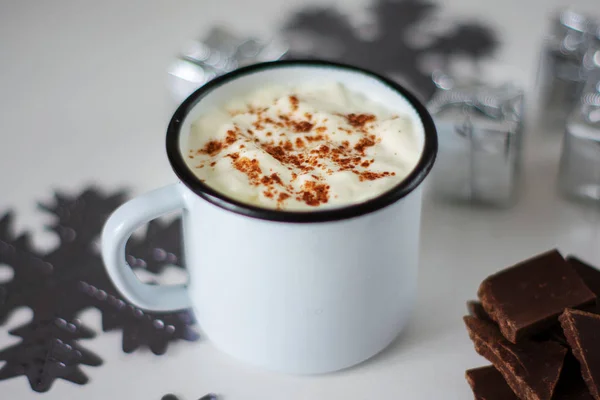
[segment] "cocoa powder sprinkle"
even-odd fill
[[[223,143],[220,141],[216,140],[212,140],[208,142],[207,142],[203,148],[198,151],[199,154],[206,154],[212,156],[213,156],[219,153],[223,147]]]
[[[290,103],[293,111],[297,111],[298,109],[299,99],[294,95],[290,96],[289,97]]]
[[[308,121],[301,121],[299,122],[293,121],[292,124],[294,131],[298,133],[307,132],[311,131],[314,125]]]
[[[370,138],[361,138],[358,142],[354,147],[354,149],[360,153],[362,155],[364,155],[366,147],[370,147],[375,145],[375,141]]]
[[[315,207],[321,204],[326,204],[329,199],[329,190],[330,186],[325,184],[319,184],[315,182],[311,181],[307,181],[304,185],[302,191],[300,195],[301,200],[307,204],[307,205]]]
[[[291,197],[289,194],[285,193],[283,193],[283,192],[279,194],[278,201],[281,202],[282,202]]]
[[[239,157],[239,153],[229,153],[231,154],[227,154],[226,157],[228,157],[232,159],[234,161],[238,159]]]
[[[232,130],[228,130],[227,133],[225,141],[225,144],[228,146],[232,145],[237,139],[237,134]]]
[[[354,127],[359,128],[364,128],[367,123],[374,122],[376,119],[375,115],[371,114],[358,114],[352,113],[345,116],[348,123]]]
[[[262,172],[260,168],[258,160],[254,159],[250,159],[246,157],[240,157],[234,161],[233,166],[239,171],[247,175],[250,183],[255,186],[259,184],[258,180]]]

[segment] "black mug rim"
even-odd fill
[[[256,64],[238,69],[218,77],[207,83],[195,91],[178,107],[169,123],[166,136],[166,149],[168,158],[174,172],[184,185],[203,199],[223,209],[249,217],[278,222],[309,223],[335,221],[358,217],[379,210],[400,200],[409,194],[421,184],[433,167],[438,149],[437,132],[432,118],[424,105],[409,91],[401,85],[374,72],[346,64],[320,60],[281,60]],[[220,86],[239,77],[260,71],[287,67],[326,67],[355,72],[368,76],[387,86],[405,98],[417,112],[424,129],[424,145],[422,154],[415,168],[397,185],[378,196],[364,202],[336,208],[319,209],[306,211],[288,211],[258,207],[229,197],[200,181],[190,169],[185,161],[179,145],[181,129],[185,118],[203,97]]]

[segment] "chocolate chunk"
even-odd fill
[[[504,338],[496,325],[467,315],[464,319],[471,339],[474,343],[476,351],[490,361],[502,375],[515,394],[522,400],[550,400],[552,396],[561,372],[564,359],[567,349],[556,343],[549,341],[540,343],[526,340],[518,344],[513,344]]]
[[[560,322],[573,353],[579,362],[583,378],[588,387],[589,391],[596,400],[600,400],[600,315],[577,310],[567,309],[559,318]]]
[[[492,366],[487,366],[466,371],[466,378],[473,391],[475,400],[519,400],[498,370]]]
[[[571,256],[567,256],[567,260],[574,269],[583,280],[586,285],[590,290],[596,294],[596,296],[600,296],[600,270],[599,270],[575,257]]]
[[[581,375],[581,371],[578,362],[572,354],[568,353],[565,358],[562,372],[554,394],[553,400],[593,400],[593,399]]]
[[[596,297],[571,266],[558,251],[554,250],[530,259],[502,271],[485,279],[480,286],[478,293],[485,310],[492,319],[497,322],[503,335],[512,343],[542,332],[556,323],[558,317],[565,308],[582,306],[595,301]]]
[[[544,331],[531,337],[531,340],[541,342],[551,340],[557,342],[568,348],[568,344],[564,335],[562,328],[558,322],[556,324]],[[481,303],[477,301],[467,301],[467,309],[470,315],[476,318],[491,322],[497,325],[489,316],[484,309]]]
[[[471,300],[473,301],[467,301],[467,309],[470,315],[476,318],[487,321],[492,321],[480,302]]]

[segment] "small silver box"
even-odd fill
[[[570,198],[586,201],[600,202],[600,73],[595,73],[588,81],[578,106],[568,118],[564,135],[559,176],[559,188],[564,195]]]
[[[440,84],[428,106],[437,126],[439,141],[439,154],[433,174],[433,189],[436,196],[445,200],[481,204],[498,207],[511,207],[516,199],[523,129],[523,91],[510,83],[497,87],[474,84],[448,87],[446,78],[443,89]]]

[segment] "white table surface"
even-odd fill
[[[183,42],[202,33],[217,22],[224,22],[247,34],[267,34],[282,24],[287,14],[308,4],[335,4],[329,1],[221,0],[215,2],[185,1],[0,0],[0,213],[9,207],[17,211],[17,228],[35,231],[35,244],[46,249],[56,244],[56,240],[41,228],[46,219],[35,207],[36,201],[49,199],[53,188],[76,194],[85,184],[96,182],[106,188],[128,187],[135,194],[175,181],[163,149],[165,127],[173,109],[166,85],[166,67]],[[462,322],[466,300],[473,298],[481,279],[502,267],[556,246],[565,253],[573,253],[600,265],[599,208],[583,208],[558,198],[554,186],[561,138],[538,133],[531,122],[526,141],[523,193],[517,206],[507,211],[478,210],[442,204],[426,196],[423,219],[423,239],[418,305],[410,326],[390,348],[366,363],[349,370],[317,377],[289,376],[262,371],[242,364],[216,351],[207,341],[173,343],[165,356],[159,357],[146,350],[129,355],[122,353],[119,332],[105,333],[83,344],[106,359],[103,367],[83,367],[91,382],[81,387],[59,379],[45,395],[32,392],[24,376],[0,383],[0,399],[158,399],[166,393],[175,393],[185,400],[194,400],[211,391],[232,400],[359,399],[468,399],[473,397],[464,377],[465,369],[486,364],[474,351]],[[563,1],[553,0],[448,0],[442,15],[451,18],[482,18],[501,34],[502,44],[494,60],[486,66],[490,73],[513,77],[530,89],[533,85],[539,47],[549,14],[558,5],[574,4],[581,10],[593,11],[598,0]],[[27,320],[31,312],[18,310],[0,331],[0,347],[18,340],[7,335],[7,329]],[[357,13],[357,22],[368,17],[362,1],[339,1],[341,9]],[[84,322],[99,330],[100,314],[91,310],[83,315]]]

